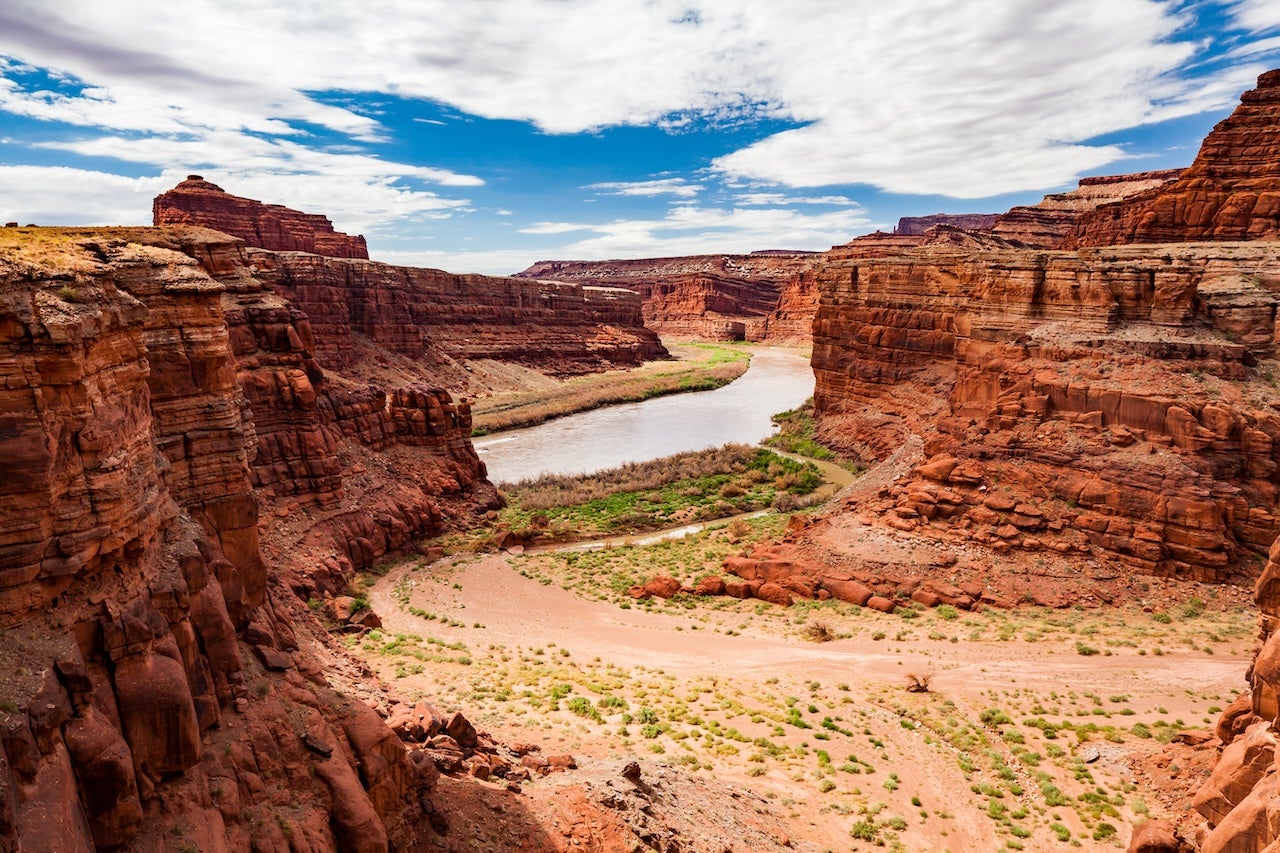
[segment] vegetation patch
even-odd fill
[[[548,475],[507,486],[504,491],[509,504],[499,518],[500,524],[529,539],[558,540],[645,531],[736,515],[772,507],[793,509],[821,485],[822,477],[814,465],[782,457],[766,449],[737,444],[709,450],[688,452],[588,475]]]
[[[798,455],[822,461],[834,462],[856,473],[861,472],[861,466],[839,454],[816,440],[813,401],[811,396],[801,407],[776,414],[772,419],[780,431],[764,441],[765,445]]]
[[[670,348],[679,356],[674,361],[652,363],[640,369],[612,371],[571,378],[549,392],[545,390],[500,394],[476,401],[473,406],[473,435],[480,436],[504,430],[536,425],[558,417],[620,403],[635,402],[675,393],[711,390],[727,385],[742,375],[748,369],[751,351],[740,346],[707,343],[682,345]]]

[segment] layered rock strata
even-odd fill
[[[815,408],[826,421],[873,458],[883,457],[913,432],[924,437],[926,462],[863,507],[898,529],[939,528],[994,549],[1052,550],[1114,559],[1141,572],[1217,581],[1249,570],[1277,532],[1275,475],[1280,418],[1270,406],[1270,384],[1256,366],[1274,356],[1280,259],[1276,245],[1169,246],[1157,253],[1138,247],[1081,252],[963,251],[935,244],[889,257],[832,259],[818,274],[822,299],[814,325]]]
[[[442,526],[444,498],[454,513],[490,505],[495,496],[469,443],[467,412],[437,388],[355,392],[316,366],[307,319],[252,275],[237,239],[193,229],[6,229],[0,237],[0,454],[6,468],[0,483],[0,662],[8,676],[0,682],[0,850],[81,850],[127,845],[153,850],[172,844],[204,850],[380,850],[413,848],[430,833],[430,759],[417,762],[372,709],[331,689],[318,661],[337,652],[276,574],[284,568],[302,575],[321,554],[334,560],[336,572],[307,582],[319,595],[342,586],[351,569]],[[351,507],[347,459],[377,460],[376,447],[393,455],[407,485]],[[278,525],[289,527],[306,546],[264,562],[260,534],[279,543]],[[277,522],[259,528],[264,511]]]
[[[897,235],[909,236],[922,235],[934,226],[943,225],[972,231],[990,230],[1001,218],[1001,214],[938,214],[914,217],[901,217],[893,232]]]
[[[1121,202],[1104,205],[1082,218],[1063,246],[1068,247],[1212,240],[1235,241],[1280,237],[1280,112],[1280,69],[1260,75],[1256,88],[1245,93],[1233,114],[1218,124],[1204,142],[1194,162],[1175,180]]]
[[[1016,245],[1044,248],[1057,248],[1073,234],[1079,219],[1102,205],[1116,203],[1145,192],[1156,189],[1180,176],[1184,170],[1174,169],[1113,176],[1088,177],[1080,180],[1077,189],[1069,192],[1049,194],[1037,205],[1018,206],[1003,214],[990,230],[994,235],[1010,241]]]
[[[309,316],[315,339],[317,361],[324,367],[341,369],[354,361],[354,333],[365,336],[378,347],[432,365],[449,360],[490,359],[519,363],[555,374],[572,374],[598,370],[605,366],[630,366],[667,355],[656,334],[645,327],[639,298],[631,291],[570,283],[460,274],[298,253],[248,252],[248,256],[258,275]]]
[[[153,202],[153,224],[157,226],[178,225],[209,227],[240,238],[248,246],[277,251],[300,251],[335,257],[368,259],[365,237],[336,232],[327,216],[296,211],[283,206],[232,195],[198,175],[191,175],[173,189],[156,197]]]
[[[772,251],[740,255],[718,255],[606,261],[542,261],[517,274],[521,277],[543,278],[628,288],[641,296],[645,324],[665,337],[760,341],[770,339],[775,330],[783,337],[808,341],[807,321],[798,322],[791,318],[799,303],[792,301],[785,319],[778,316],[780,292],[812,265],[818,253]]]

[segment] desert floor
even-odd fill
[[[587,774],[637,756],[647,767],[700,780],[687,811],[715,813],[717,799],[755,798],[782,822],[777,842],[801,850],[897,849],[950,851],[1116,849],[1127,843],[1131,825],[1153,815],[1192,823],[1185,803],[1212,763],[1214,748],[1178,743],[1208,728],[1241,689],[1253,645],[1254,615],[1241,599],[1211,587],[1155,581],[1164,610],[1132,604],[1111,609],[911,610],[890,616],[838,602],[800,602],[789,608],[728,598],[633,601],[625,590],[657,572],[695,578],[741,546],[721,527],[678,542],[585,553],[458,555],[430,564],[419,558],[402,562],[374,581],[367,594],[385,627],[350,643],[406,699],[426,698],[444,712],[459,710],[499,740],[540,743],[544,752],[571,752]],[[521,796],[535,802],[555,786],[572,785],[572,773],[528,783]],[[777,518],[757,521],[756,535],[768,535]],[[684,849],[700,849],[695,830],[687,830]],[[910,682],[928,681],[928,692],[908,692]]]

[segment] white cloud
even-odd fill
[[[1231,10],[1232,15],[1238,24],[1253,32],[1258,33],[1280,28],[1280,7],[1272,0],[1237,0]]]
[[[50,6],[35,0],[9,0],[0,11],[0,50],[25,62],[70,73],[94,86],[75,96],[6,91],[1,107],[23,114],[124,130],[176,128],[285,135],[305,121],[368,140],[385,132],[374,118],[308,98],[310,91],[385,92],[430,99],[485,117],[529,120],[550,133],[574,132],[621,124],[680,126],[700,117],[722,122],[767,115],[807,123],[720,157],[715,164],[725,174],[802,187],[864,182],[894,192],[980,196],[1058,185],[1124,157],[1121,147],[1089,145],[1086,140],[1127,127],[1229,105],[1239,90],[1183,79],[1184,70],[1203,45],[1192,40],[1179,5],[1151,0],[968,0],[923,0],[890,5],[877,0],[768,2],[660,0],[512,0],[460,3],[449,0],[374,0],[360,4],[212,0],[119,4],[71,0]],[[1240,24],[1264,30],[1280,19],[1275,0],[1238,0],[1232,11]]]
[[[548,133],[582,132],[618,125],[653,125],[684,134],[708,121],[731,126],[768,117],[795,125],[721,156],[696,179],[662,174],[651,180],[587,185],[603,195],[670,198],[679,205],[662,218],[599,224],[542,221],[518,230],[531,236],[589,232],[587,239],[554,248],[555,255],[596,257],[789,246],[821,249],[869,224],[847,197],[778,190],[862,183],[892,192],[976,197],[1059,186],[1130,156],[1120,144],[1096,145],[1089,140],[1140,124],[1229,107],[1278,48],[1273,37],[1235,46],[1223,71],[1193,79],[1208,38],[1188,27],[1193,4],[1144,0],[915,0],[911,3],[815,0],[487,0],[369,0],[363,4],[236,0],[104,3],[93,0],[8,0],[0,5],[0,113],[83,128],[82,137],[45,147],[143,165],[161,178],[128,178],[95,171],[3,167],[0,201],[46,221],[69,208],[93,221],[113,210],[122,222],[146,221],[153,184],[164,190],[188,171],[198,171],[233,192],[329,214],[341,230],[365,232],[472,211],[468,199],[449,197],[481,179],[451,170],[390,162],[369,155],[363,145],[322,145],[319,139],[368,144],[390,133],[368,92],[427,100],[478,116],[529,121]],[[1235,25],[1262,34],[1280,27],[1280,4],[1273,0],[1233,0],[1226,5]],[[726,209],[691,203],[719,185],[741,190]],[[33,89],[27,76],[38,68],[69,85]],[[340,103],[323,103],[314,92],[349,93]],[[43,200],[33,193],[39,173],[50,179]],[[843,208],[829,213],[788,209],[819,206]],[[436,255],[478,261],[479,254]]]
[[[176,181],[168,176],[133,178],[103,172],[60,167],[0,165],[0,221],[16,221],[41,225],[151,225],[151,198],[171,187]],[[74,214],[69,214],[65,200],[69,197],[75,199]]]
[[[588,223],[577,223],[544,221],[534,223],[518,229],[519,233],[538,235],[545,235],[569,233],[577,231],[586,231],[595,230],[598,226]]]
[[[809,213],[787,208],[719,208],[688,205],[673,208],[661,219],[620,220],[588,226],[576,223],[539,223],[535,229],[521,229],[523,233],[552,234],[588,230],[596,235],[545,252],[542,258],[595,260],[630,257],[662,257],[704,253],[708,251],[739,253],[776,248],[805,249],[827,249],[835,242],[846,240],[867,230],[871,223],[861,208],[847,208],[829,212]]]
[[[608,182],[591,184],[584,188],[600,190],[606,195],[651,197],[662,195],[671,195],[681,198],[693,198],[706,187],[698,184],[690,184],[682,178],[666,178],[645,181],[627,182]]]
[[[774,206],[792,204],[848,206],[857,205],[857,201],[846,196],[811,196],[793,195],[777,192],[755,192],[738,194],[733,197],[734,203],[739,205],[754,206]]]
[[[1274,36],[1256,41],[1244,43],[1233,48],[1229,51],[1228,55],[1234,58],[1253,57],[1268,54],[1280,53],[1280,36]]]

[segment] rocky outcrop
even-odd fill
[[[1049,194],[1038,204],[1029,206],[1016,206],[1002,216],[990,230],[995,235],[1022,246],[1045,248],[1058,248],[1074,231],[1077,223],[1081,217],[1105,204],[1112,204],[1162,186],[1182,174],[1183,170],[1174,169],[1113,176],[1086,177],[1080,180],[1077,189],[1069,192]]]
[[[1246,245],[1171,246],[1157,255],[1138,247],[1072,253],[1005,250],[977,253],[934,244],[888,257],[833,259],[818,272],[822,299],[814,325],[815,406],[820,417],[858,441],[865,456],[882,459],[911,432],[924,436],[927,464],[860,507],[899,529],[939,528],[991,548],[1103,555],[1142,572],[1218,581],[1241,572],[1277,533],[1274,440],[1280,425],[1255,364],[1274,355],[1278,271],[1276,247]]]
[[[806,252],[769,251],[742,255],[718,255],[606,261],[541,261],[516,275],[523,277],[541,278],[626,288],[641,295],[645,325],[666,337],[761,341],[769,339],[774,329],[789,337],[797,331],[796,321],[787,319],[780,326],[776,317],[781,289],[810,267],[819,254]],[[800,305],[794,301],[788,310],[793,311]],[[804,328],[801,340],[807,340],[808,332]]]
[[[811,269],[796,274],[784,283],[779,294],[777,306],[765,316],[760,326],[758,340],[787,345],[809,346],[812,339],[812,323],[818,304],[817,280]]]
[[[711,274],[690,274],[632,287],[643,301],[646,325],[665,337],[722,340],[758,340],[762,338],[761,322],[778,304],[778,291],[772,284],[740,279],[731,279]]]
[[[198,175],[191,175],[173,189],[156,197],[153,202],[153,226],[181,225],[206,227],[239,237],[248,246],[277,251],[300,251],[335,257],[368,259],[368,252],[364,236],[336,232],[327,216],[300,212],[278,205],[232,195]]]
[[[1010,557],[1047,553],[1060,565],[1059,575],[1098,582],[1114,577],[1114,570],[1211,582],[1251,578],[1280,525],[1274,390],[1280,272],[1280,245],[1273,241],[1190,243],[1196,235],[1245,238],[1272,234],[1271,210],[1262,202],[1280,189],[1280,147],[1271,144],[1280,74],[1273,71],[1211,135],[1195,165],[1181,173],[1149,173],[1083,181],[1079,190],[1006,215],[989,234],[936,225],[920,236],[870,235],[833,250],[815,271],[820,302],[814,322],[815,407],[820,435],[873,462],[918,441],[919,458],[900,464],[896,478],[849,500],[845,508],[859,519],[905,533],[920,531]],[[1094,235],[1097,222],[1130,222],[1134,227],[1108,242],[1171,240],[1163,244],[1046,250],[1070,219],[1088,208],[1076,233]]]
[[[1280,237],[1280,69],[1260,75],[1255,89],[1245,93],[1233,114],[1218,124],[1205,140],[1194,162],[1175,181],[1158,186],[1122,202],[1104,205],[1082,218],[1063,246],[1068,247],[1211,240],[1238,241]]]
[[[908,236],[922,235],[929,229],[939,225],[945,225],[966,230],[978,231],[989,230],[1001,219],[1001,214],[946,214],[940,213],[926,216],[901,217],[893,232],[894,234]]]
[[[452,360],[489,359],[519,363],[561,375],[595,371],[607,366],[630,366],[667,355],[655,333],[644,327],[640,300],[630,291],[568,283],[470,275],[305,254],[248,251],[257,275],[309,317],[316,345],[316,360],[324,368],[341,369],[355,361],[354,333],[365,336],[379,348],[417,360],[429,368]]]
[[[449,513],[475,512],[495,499],[470,444],[467,410],[438,388],[355,389],[317,366],[308,319],[252,274],[239,241],[200,229],[7,229],[0,237],[0,456],[6,464],[0,483],[0,665],[8,675],[0,683],[0,850],[78,850],[132,845],[138,849],[413,849],[428,831],[433,768],[414,760],[372,709],[331,689],[315,657],[337,653],[289,587],[323,596],[343,587],[350,571],[441,527]],[[378,463],[386,453],[397,485],[362,484],[361,466]]]
[[[1272,815],[1278,793],[1276,786],[1276,726],[1280,716],[1280,621],[1280,539],[1270,549],[1269,559],[1254,589],[1258,607],[1261,644],[1246,675],[1250,687],[1224,713],[1216,729],[1224,747],[1215,768],[1194,798],[1193,806],[1206,821],[1207,830],[1199,849],[1219,853],[1238,849],[1263,850],[1280,840],[1280,832]]]

